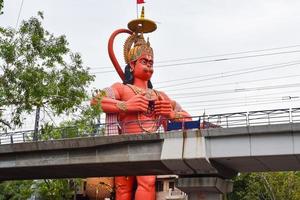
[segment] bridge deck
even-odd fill
[[[236,172],[261,171],[300,170],[300,123],[289,124],[263,125],[264,126],[209,129],[205,130],[175,131],[163,134],[149,134],[93,137],[58,140],[0,145],[0,180],[27,179],[76,177],[108,176],[127,175],[166,174],[197,175],[201,174],[216,175],[227,178],[234,176]]]

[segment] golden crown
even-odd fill
[[[138,59],[140,56],[145,55],[149,55],[153,57],[153,50],[150,45],[149,38],[146,42],[143,36],[143,33],[149,33],[155,31],[157,27],[154,21],[147,19],[144,18],[144,6],[142,9],[140,18],[138,19],[133,20],[128,23],[128,27],[133,33],[133,34],[129,36],[126,40],[124,44],[124,57],[126,64],[127,64]]]

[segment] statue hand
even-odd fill
[[[160,115],[169,119],[174,118],[174,112],[170,101],[164,100],[159,100],[155,101],[155,113],[156,115]]]
[[[136,95],[131,98],[127,101],[125,103],[127,108],[127,112],[146,112],[148,108],[148,105],[149,101],[143,96],[139,94],[137,95]]]

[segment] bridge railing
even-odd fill
[[[291,110],[289,109],[282,109],[278,110],[271,110],[255,111],[249,112],[248,116],[249,125],[261,125],[280,124],[284,124],[289,123],[292,121],[291,114]]]
[[[121,122],[109,123],[104,123],[94,124],[88,125],[83,128],[80,126],[71,126],[55,128],[56,127],[42,127],[36,134],[34,130],[28,130],[8,132],[0,133],[0,144],[18,143],[34,141],[41,141],[61,139],[69,138],[82,137],[104,136],[109,135],[115,135],[133,133],[137,130],[143,130],[143,133],[154,133],[152,132],[161,133],[166,132],[168,125],[169,120],[165,118],[164,119],[148,120],[133,120]],[[194,124],[188,124],[188,122],[180,122],[180,127],[176,129],[187,129],[191,127],[200,129],[200,116],[195,117],[189,117],[186,119],[180,119],[184,121],[187,121],[195,119]]]
[[[104,130],[103,132],[105,125],[103,124],[98,124],[90,127],[89,126],[89,130],[83,130],[78,127],[75,126],[65,127],[45,129],[41,128],[36,134],[34,130],[30,130],[16,131],[10,132],[0,133],[0,144],[21,143],[23,142],[40,141],[52,140],[61,139],[79,137],[90,137],[95,136],[104,135]]]
[[[263,125],[280,124],[293,123],[300,122],[300,108],[293,108],[289,109],[266,110],[265,110],[245,112],[233,113],[218,114],[210,115],[205,115],[203,116],[203,120],[204,120],[222,127],[223,128],[239,127],[248,126],[256,126]]]
[[[290,116],[291,114],[291,122],[294,123],[300,122],[300,108],[292,108],[291,111]]]
[[[233,127],[246,126],[248,125],[248,116],[247,112],[243,112],[239,113],[227,113],[223,114],[205,115],[203,116],[203,120],[208,122],[219,126],[225,128]]]
[[[37,134],[33,130],[17,131],[0,133],[0,144],[18,143],[39,140],[49,140],[69,138],[80,137],[87,137],[113,135],[131,133],[130,129],[134,130],[137,127],[143,127],[144,132],[155,132],[159,133],[172,130],[178,130],[194,128],[206,129],[209,128],[225,128],[238,127],[253,126],[277,124],[296,123],[300,123],[300,108],[294,108],[290,109],[264,110],[257,111],[234,113],[217,114],[211,115],[195,116],[182,121],[185,122],[172,122],[167,119],[157,119],[156,121],[150,120],[138,120],[128,121],[121,123],[108,123],[110,124],[103,123],[90,125],[87,127],[73,126],[56,128],[52,127],[41,128]],[[160,128],[156,129],[152,129],[154,125]]]

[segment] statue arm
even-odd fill
[[[180,104],[173,100],[171,100],[173,107],[172,105],[173,109],[174,115],[173,119],[176,121],[190,121],[191,119],[191,115],[187,112],[181,108]]]
[[[141,95],[136,95],[132,96],[129,100],[125,101],[122,101],[121,98],[124,92],[124,85],[120,83],[115,83],[109,88],[112,95],[106,95],[101,98],[97,98],[97,96],[91,100],[91,105],[95,105],[100,104],[102,109],[105,113],[118,113],[125,112],[123,113],[134,112],[140,112],[138,111],[146,112],[148,107],[148,102],[146,98],[145,100],[145,97]]]
[[[173,121],[190,121],[191,119],[191,117],[189,113],[183,110],[179,104],[175,101],[169,98],[165,93],[161,92],[159,92],[162,98],[155,103],[155,106],[157,114],[161,115]]]
[[[100,106],[102,110],[106,113],[117,113],[119,112],[119,108],[116,107],[116,104],[122,101],[118,100],[120,98],[119,91],[121,87],[121,84],[119,83],[115,83],[110,87],[103,90],[94,97],[92,99],[90,104],[92,105],[90,106]]]

